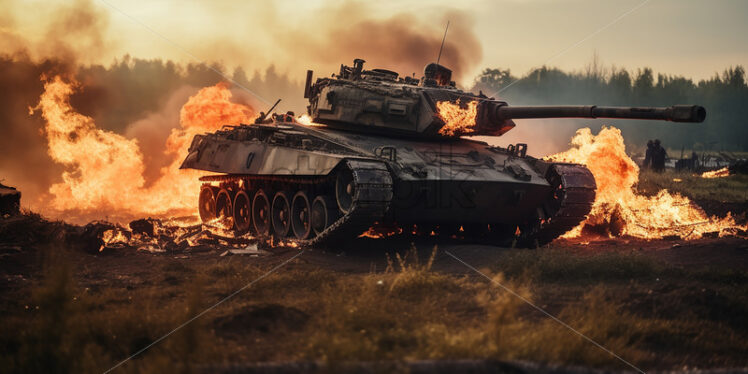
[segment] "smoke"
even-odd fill
[[[452,69],[456,80],[460,79],[475,68],[482,58],[482,51],[479,40],[471,28],[473,21],[466,13],[454,10],[446,11],[434,18],[426,18],[419,14],[407,13],[400,13],[384,19],[375,19],[370,16],[370,10],[364,3],[347,3],[338,8],[322,10],[313,16],[314,32],[303,32],[296,30],[281,37],[282,44],[291,48],[296,52],[325,67],[333,67],[342,62],[349,63],[355,58],[364,58],[370,67],[381,67],[397,71],[405,76],[414,73],[418,76],[422,74],[424,65],[436,61],[446,23],[450,20],[450,26],[442,54],[440,63]]]
[[[50,72],[64,73],[69,68],[59,61],[45,61],[34,63],[25,58],[14,59],[0,58],[0,135],[0,179],[5,184],[21,187],[23,194],[23,204],[30,197],[43,203],[43,195],[52,183],[60,178],[62,167],[54,163],[47,154],[47,144],[42,132],[44,121],[38,116],[29,116],[29,107],[34,106],[43,91],[43,85],[39,78],[43,74]]]
[[[0,0],[0,8],[4,9],[0,20],[0,50],[13,55],[27,55],[35,60],[46,59],[53,59],[71,62],[95,61],[110,54],[117,47],[117,42],[107,36],[109,27],[109,18],[102,8],[95,6],[91,0],[78,0],[53,4],[38,1],[18,2],[7,0]]]
[[[8,184],[20,187],[23,193],[25,207],[29,201],[34,201],[34,206],[44,206],[47,202],[49,187],[61,180],[63,166],[52,161],[47,152],[47,143],[43,133],[44,121],[39,115],[29,115],[29,108],[35,105],[43,91],[42,77],[56,75],[69,76],[75,73],[79,60],[99,58],[115,44],[105,40],[104,35],[108,26],[108,17],[88,1],[82,0],[54,5],[36,2],[16,2],[0,0],[0,8],[4,9],[0,17],[0,134],[0,179]],[[34,31],[29,29],[30,22],[35,25]]]
[[[164,146],[172,131],[175,123],[179,123],[179,115],[181,107],[186,103],[190,96],[197,92],[198,88],[186,85],[175,90],[159,111],[150,113],[145,117],[129,124],[124,131],[125,137],[137,140],[142,153],[144,166],[143,175],[146,186],[152,185],[161,175],[161,169],[168,166],[171,160],[166,155],[166,150]]]
[[[282,97],[278,111],[292,110],[299,114],[305,110],[302,81],[305,69],[312,68],[321,76],[336,72],[340,63],[350,64],[357,57],[366,59],[368,68],[380,67],[420,75],[424,65],[436,59],[446,21],[451,23],[441,62],[455,71],[455,80],[477,65],[483,52],[472,28],[472,19],[462,12],[441,10],[374,16],[367,4],[349,2],[334,6],[328,6],[305,13],[303,22],[288,22],[272,3],[256,5],[262,9],[253,16],[264,18],[262,32],[259,38],[266,38],[271,48],[259,48],[257,25],[252,25],[250,33],[237,33],[237,39],[222,38],[219,32],[202,36],[202,43],[196,43],[196,55],[210,57],[207,63],[186,63],[174,60],[136,58],[126,54],[121,47],[131,41],[120,38],[121,26],[114,23],[107,8],[89,0],[54,4],[0,0],[4,12],[0,16],[0,133],[0,180],[23,191],[23,207],[62,217],[69,206],[62,204],[59,196],[72,196],[71,183],[81,176],[80,161],[49,154],[49,130],[40,110],[29,114],[29,108],[37,106],[44,91],[44,83],[59,75],[64,82],[80,82],[64,97],[71,116],[86,123],[87,144],[92,148],[75,154],[80,158],[93,151],[96,139],[110,139],[107,153],[125,153],[133,157],[135,165],[119,165],[137,175],[130,192],[150,191],[163,180],[165,169],[174,168],[175,148],[189,141],[174,135],[184,121],[180,112],[185,103],[202,89],[226,80],[212,69],[220,70],[239,84],[231,87],[231,102],[260,110],[267,109],[266,103]],[[210,9],[216,17],[238,16],[234,7],[215,6]],[[82,144],[77,131],[69,131],[76,140],[77,148]],[[61,134],[55,142],[63,145],[68,140]],[[103,201],[109,197],[93,196],[91,201]],[[101,178],[116,178],[116,171]],[[49,208],[54,205],[60,208],[54,214]],[[246,92],[238,85],[250,88],[253,93]],[[99,178],[94,172],[89,178]]]

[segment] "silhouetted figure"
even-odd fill
[[[647,169],[651,167],[652,165],[652,158],[654,145],[652,140],[647,141],[647,149],[645,154],[645,158],[642,167],[643,169]]]
[[[692,152],[691,161],[691,171],[696,171],[698,168],[698,156],[696,152]]]
[[[664,171],[665,165],[665,161],[667,157],[666,150],[662,147],[659,139],[655,139],[653,148],[651,161],[653,170],[658,173]]]

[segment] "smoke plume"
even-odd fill
[[[456,80],[461,79],[479,63],[482,57],[482,50],[478,39],[471,27],[473,22],[467,14],[457,11],[446,11],[439,18],[423,20],[418,14],[404,13],[397,14],[385,19],[372,19],[367,16],[367,7],[357,3],[349,3],[342,7],[321,12],[315,18],[315,23],[321,27],[311,33],[294,32],[285,36],[283,45],[292,46],[301,56],[307,56],[311,61],[331,67],[344,62],[349,64],[354,58],[364,58],[370,67],[379,67],[391,69],[405,75],[413,73],[419,78],[426,64],[436,61],[442,40],[445,25],[449,19],[450,26],[439,63],[452,69]]]
[[[291,110],[299,114],[305,110],[302,81],[305,70],[312,67],[320,77],[336,71],[340,63],[350,64],[357,57],[366,59],[368,68],[383,67],[403,73],[420,75],[424,65],[435,60],[447,19],[452,22],[440,62],[454,70],[456,79],[477,65],[482,54],[478,39],[471,29],[472,20],[462,12],[441,10],[429,14],[413,13],[374,16],[367,4],[349,2],[310,11],[305,22],[287,22],[271,3],[263,6],[265,18],[261,32],[274,48],[259,48],[251,33],[236,34],[238,39],[221,38],[220,34],[205,35],[195,48],[197,56],[209,56],[205,63],[132,57],[119,47],[124,44],[109,10],[101,4],[88,0],[49,5],[38,2],[16,2],[0,0],[4,12],[0,16],[0,129],[4,135],[0,139],[0,180],[23,191],[23,206],[44,213],[54,218],[67,217],[73,212],[87,218],[114,216],[121,213],[149,215],[130,206],[119,213],[110,200],[115,196],[142,203],[142,194],[154,194],[176,167],[176,161],[194,133],[213,129],[240,118],[220,116],[186,119],[183,107],[205,87],[231,94],[230,100],[221,96],[213,99],[247,108],[241,119],[251,118],[253,112],[266,109],[266,103],[282,97],[279,111]],[[111,186],[124,173],[131,176],[125,183],[97,192],[90,191],[98,182]],[[216,6],[209,10],[222,17],[236,12],[233,8]],[[140,204],[154,214],[168,210],[168,205],[149,204]],[[223,72],[239,85],[223,86],[226,79],[213,69]],[[184,125],[198,120],[208,123],[208,127]],[[39,104],[45,94],[53,106]],[[55,118],[52,107],[62,108]],[[245,92],[240,86],[248,87],[253,93]],[[75,128],[60,127],[76,123]],[[246,55],[237,51],[253,51]],[[252,34],[259,30],[253,25]]]

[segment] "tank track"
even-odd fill
[[[559,163],[554,163],[548,169],[546,177],[554,188],[553,195],[537,211],[536,220],[525,226],[517,239],[517,246],[528,247],[536,247],[549,243],[578,225],[584,220],[591,209],[595,199],[596,183],[593,175],[584,165]]]
[[[374,222],[382,219],[387,211],[393,195],[392,186],[392,179],[389,171],[384,163],[376,161],[348,159],[344,161],[345,165],[351,172],[353,176],[354,188],[356,192],[351,209],[313,238],[307,239],[298,239],[290,236],[285,238],[275,238],[285,243],[292,242],[302,246],[321,246],[338,241],[347,241],[357,237],[368,229]],[[201,177],[200,181],[236,182],[243,180],[262,182],[285,183],[290,185],[309,184],[320,185],[334,183],[334,175],[318,177],[270,176],[248,175],[215,175]]]
[[[323,245],[338,240],[344,241],[356,237],[368,229],[374,222],[382,219],[387,211],[393,195],[392,186],[392,179],[389,171],[384,163],[375,161],[347,160],[346,164],[353,173],[356,193],[354,202],[351,210],[336,221],[314,238],[306,240],[298,240],[299,244],[306,245]]]

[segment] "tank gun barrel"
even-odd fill
[[[594,106],[518,106],[500,105],[495,107],[495,115],[498,120],[544,118],[608,118],[654,120],[662,120],[676,122],[703,122],[706,116],[706,111],[702,106],[694,105],[678,105],[667,107],[630,107]]]

